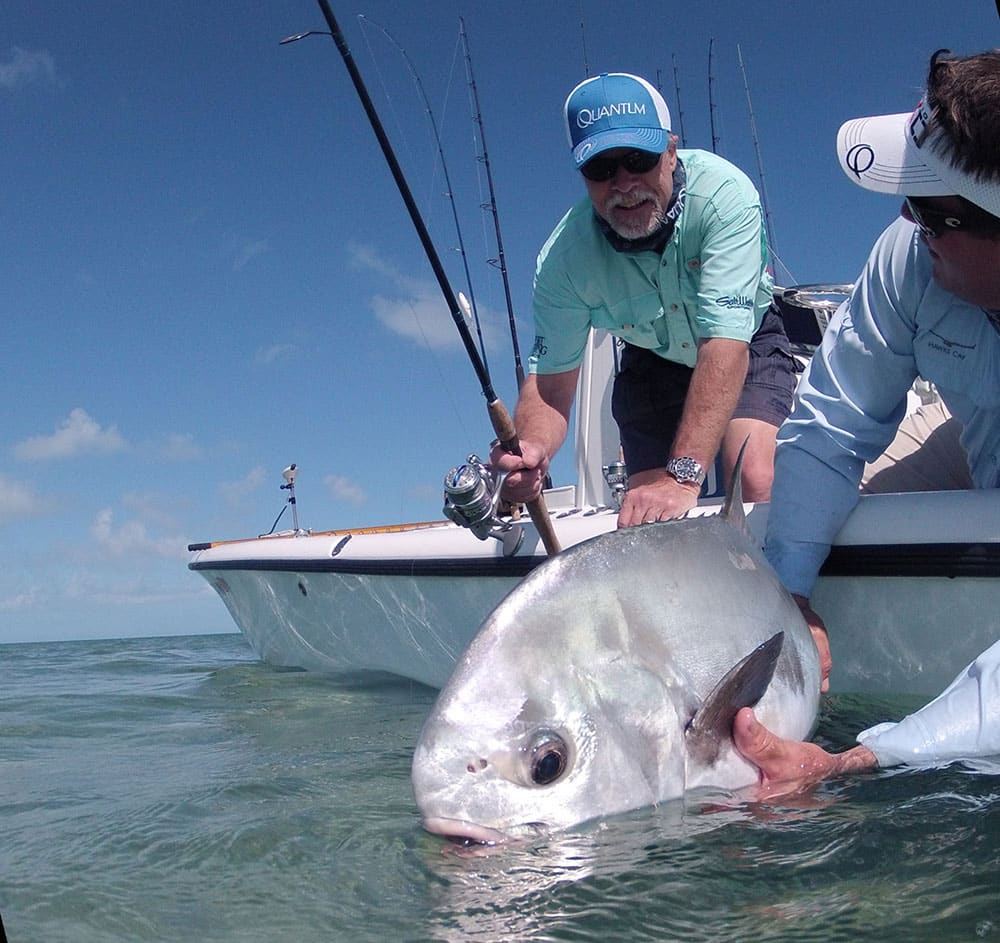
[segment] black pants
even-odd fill
[[[629,474],[665,466],[680,422],[693,368],[667,360],[648,350],[624,343],[620,371],[615,381],[612,400],[612,413],[619,427],[626,467]],[[732,418],[757,419],[779,427],[790,412],[796,381],[796,366],[780,316],[773,306],[768,309],[760,326],[750,342],[748,370],[742,393]]]

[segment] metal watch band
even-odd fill
[[[701,485],[706,477],[705,471],[699,462],[692,458],[684,456],[670,459],[666,466],[666,471],[681,483],[693,483]]]

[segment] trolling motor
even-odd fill
[[[491,536],[503,544],[505,557],[517,552],[523,540],[523,528],[501,518],[498,513],[501,488],[506,475],[483,463],[476,454],[471,454],[465,463],[451,469],[444,478],[444,501],[443,514],[455,523],[472,531],[478,539],[485,540]]]

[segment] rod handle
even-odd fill
[[[504,449],[512,454],[521,455],[519,440],[512,418],[501,400],[496,399],[486,405],[496,435]],[[551,555],[560,552],[561,547],[555,532],[553,523],[545,505],[544,498],[540,493],[538,497],[526,503],[529,514],[538,532],[546,551]]]

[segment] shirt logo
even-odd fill
[[[544,336],[536,335],[534,339],[534,344],[530,354],[531,357],[544,357],[547,353],[547,347]]]
[[[716,303],[720,306],[729,309],[741,309],[750,310],[754,307],[752,299],[747,296],[738,296],[720,296]]]
[[[976,350],[976,344],[963,344],[945,337],[931,330],[930,334],[933,339],[926,342],[932,350],[960,361],[964,361],[967,355],[965,351]]]

